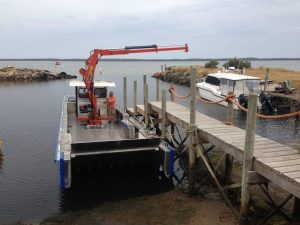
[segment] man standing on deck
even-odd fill
[[[116,98],[111,90],[109,93],[109,95],[106,100],[107,100],[107,114],[108,116],[112,116],[114,121],[116,122]],[[109,122],[111,122],[110,120]]]

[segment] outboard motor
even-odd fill
[[[261,108],[262,110],[267,112],[268,113],[272,113],[277,111],[277,110],[273,105],[271,102],[271,100],[270,96],[263,92],[261,92],[259,96],[259,99],[262,106]]]
[[[245,108],[249,107],[248,106],[248,96],[243,95],[245,94],[240,94],[238,98],[238,100],[239,104]]]

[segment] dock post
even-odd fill
[[[159,85],[160,87],[160,81],[157,77],[156,82],[156,101],[159,101],[160,97],[159,95],[160,95],[159,91],[160,92],[159,88],[160,89]]]
[[[164,71],[163,65],[161,65],[161,73],[165,72]]]
[[[247,222],[248,209],[249,207],[250,194],[247,183],[247,172],[253,170],[253,158],[254,144],[255,138],[256,124],[257,102],[257,95],[253,94],[249,94],[248,114],[247,112],[246,131],[245,144],[244,153],[243,163],[242,180],[242,188],[241,197],[240,220],[240,224],[246,224]]]
[[[167,68],[166,64],[164,64],[164,70],[166,73],[166,68]]]
[[[170,94],[170,100],[173,102],[175,102],[175,97],[173,93],[171,91]]]
[[[244,76],[246,72],[246,68],[244,66],[242,69],[242,73]]]
[[[166,122],[167,118],[166,111],[166,90],[162,90],[162,136],[165,140],[166,136]]]
[[[147,84],[146,75],[143,75],[143,93],[145,97],[145,85]]]
[[[196,69],[192,67],[191,82],[190,88],[191,98],[190,107],[190,111],[189,138],[189,178],[188,176],[189,184],[189,194],[192,195],[195,193],[195,189],[194,185],[195,183],[194,174],[193,169],[194,171],[194,165],[196,160],[195,147],[194,145],[196,141],[196,135],[195,129],[197,129],[196,124]]]
[[[300,109],[300,91],[298,91],[297,94],[297,105],[298,103],[297,108],[298,112]],[[299,120],[300,119],[300,115],[299,114],[296,118]]]
[[[267,90],[268,85],[267,87],[269,76],[269,68],[267,68],[266,71],[264,82],[264,92],[268,91]]]
[[[148,84],[145,84],[144,97],[144,113],[145,123],[145,127],[148,128],[149,126],[149,111],[148,106],[149,108],[148,93]]]
[[[232,124],[233,122],[233,105],[232,101],[228,101],[227,116],[227,121]],[[234,94],[233,92],[228,92],[228,96]]]
[[[123,79],[123,90],[124,104],[124,112],[126,112],[127,106],[127,79],[125,76]]]
[[[233,164],[233,156],[229,155],[231,154],[226,153],[225,158],[224,182],[225,184],[229,184],[231,181],[231,176]],[[227,116],[227,120],[228,124],[233,124],[233,103],[230,101],[228,101]],[[232,92],[228,92],[228,95],[232,95],[234,93]]]
[[[133,103],[134,108],[134,114],[136,117],[137,113],[137,81],[134,81],[134,100],[133,98],[134,104]]]
[[[171,123],[170,128],[171,135],[173,135],[175,131],[175,127],[173,123]],[[171,91],[170,93],[170,98],[171,102],[175,102],[175,96]]]

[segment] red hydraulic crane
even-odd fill
[[[86,69],[82,68],[79,71],[82,76],[88,93],[89,99],[91,103],[91,109],[89,117],[85,119],[88,121],[88,125],[101,125],[103,120],[112,119],[110,118],[101,116],[99,112],[101,111],[97,112],[97,103],[93,88],[94,82],[94,74],[96,66],[98,62],[102,56],[113,55],[121,55],[137,53],[148,53],[153,52],[170,51],[183,50],[188,53],[188,46],[186,43],[185,45],[175,46],[169,47],[171,46],[165,47],[158,47],[157,45],[139,46],[134,46],[126,47],[123,49],[94,49],[91,53],[90,57],[85,61]]]

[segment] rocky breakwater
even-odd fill
[[[0,81],[26,81],[37,80],[41,81],[52,80],[65,79],[69,79],[76,78],[76,76],[72,75],[70,75],[64,72],[56,73],[51,72],[47,70],[35,69],[21,68],[9,67],[5,67],[0,69]]]
[[[162,81],[174,83],[180,85],[186,86],[190,86],[191,72],[191,68],[189,67],[177,67],[173,66],[175,67],[167,67],[165,71],[163,72],[158,72],[151,76],[154,78],[161,79]],[[210,73],[212,72],[216,72],[218,70],[214,71],[213,69],[207,69],[202,67],[198,67],[197,65],[196,69],[197,75],[197,79],[200,79],[206,76]]]

